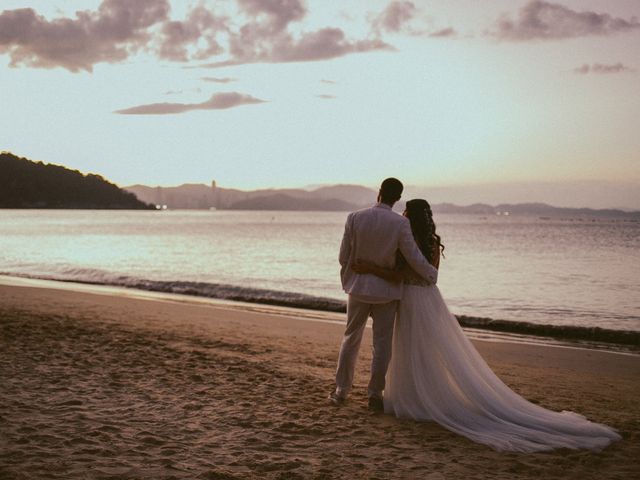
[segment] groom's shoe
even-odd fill
[[[338,395],[335,390],[330,393],[330,394],[328,398],[331,404],[335,406],[339,406],[343,405],[346,399],[347,398]]]
[[[368,409],[373,412],[376,413],[383,413],[384,411],[384,406],[383,401],[382,399],[378,397],[372,396],[373,397],[369,397],[368,404]]]

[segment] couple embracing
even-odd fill
[[[514,392],[495,375],[464,334],[455,317],[449,311],[436,285],[441,252],[444,248],[436,229],[428,201],[417,199],[408,201],[403,216],[394,213],[391,208],[401,197],[404,185],[394,177],[382,181],[376,205],[350,214],[347,219],[339,256],[342,285],[348,295],[346,328],[340,350],[336,375],[336,387],[329,398],[337,407],[344,403],[352,387],[356,361],[368,316],[373,319],[373,354],[368,392],[369,409],[419,421],[435,421],[450,430],[501,451],[533,452],[562,448],[600,450],[621,437],[613,428],[592,422],[573,412],[554,412],[529,402]]]

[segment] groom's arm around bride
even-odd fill
[[[400,251],[413,269],[428,282],[436,284],[438,272],[424,257],[415,243],[408,220],[392,211],[393,204],[399,200],[403,189],[402,183],[394,178],[388,178],[382,183],[378,197],[378,202],[375,206],[352,213],[348,216],[340,249],[341,279],[343,288],[348,295],[347,310],[347,325],[341,346],[336,377],[336,389],[330,396],[334,404],[342,403],[351,389],[356,360],[368,316],[373,317],[373,356],[371,368],[371,380],[368,387],[369,405],[375,410],[381,410],[384,380],[391,354],[391,342],[397,302],[402,297],[402,283],[394,283],[372,275],[355,273],[350,266],[357,260],[369,262],[384,268],[394,269],[396,260],[396,251]]]
[[[343,288],[347,294],[392,300],[401,298],[402,285],[389,282],[376,276],[357,274],[350,266],[358,261],[364,261],[386,269],[394,269],[396,261],[396,252],[400,251],[412,269],[431,284],[437,284],[438,272],[426,259],[415,243],[408,219],[393,212],[391,207],[395,201],[390,205],[380,200],[375,206],[349,214],[347,219],[340,249],[339,260],[341,267],[341,279]]]

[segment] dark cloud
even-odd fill
[[[60,66],[74,72],[82,70],[92,71],[93,65],[100,62],[116,62],[121,61],[148,44],[150,38],[148,28],[166,19],[169,11],[168,0],[104,0],[97,11],[78,11],[74,19],[62,18],[49,21],[30,8],[3,11],[0,15],[0,53],[7,53],[10,57],[12,66],[24,65],[33,67],[50,68]]]
[[[314,32],[303,34],[296,42],[288,36],[276,43],[276,48],[272,53],[272,58],[277,61],[288,62],[321,60],[339,57],[351,53],[385,49],[390,49],[391,47],[379,39],[352,41],[348,40],[342,30],[337,28],[325,28]]]
[[[175,61],[186,61],[190,59],[202,60],[223,52],[224,48],[218,43],[217,35],[228,31],[228,18],[223,16],[217,16],[200,4],[192,9],[184,21],[168,21],[163,24],[158,41],[157,53],[159,58]]]
[[[241,32],[239,36],[232,38],[231,47],[232,59],[202,65],[213,68],[252,63],[279,63],[315,61],[332,59],[353,53],[359,53],[377,50],[393,50],[393,47],[378,38],[354,41],[347,39],[343,31],[337,28],[326,28],[313,32],[303,33],[297,39],[287,32],[282,32],[276,35],[264,35],[260,28],[254,29],[255,25],[247,26],[248,28]]]
[[[237,0],[239,5],[251,19],[237,30],[229,33],[229,59],[204,65],[211,68],[253,63],[275,63],[298,62],[325,60],[339,57],[349,54],[375,50],[390,49],[391,47],[378,38],[359,40],[348,40],[341,29],[329,27],[310,32],[303,32],[295,36],[288,29],[290,23],[303,19],[307,12],[303,3],[299,0]]]
[[[432,32],[431,31],[428,35],[429,37],[438,38],[447,38],[454,37],[458,34],[457,33],[455,29],[451,27],[450,27],[442,29]]]
[[[614,17],[608,14],[589,11],[575,11],[562,5],[539,0],[531,0],[521,8],[515,21],[509,16],[502,16],[496,23],[496,29],[489,33],[498,38],[511,41],[553,40],[596,35],[611,35],[640,29],[640,22],[634,17],[628,20]]]
[[[399,33],[417,37],[449,38],[457,35],[455,29],[451,27],[434,30],[423,25],[419,27],[415,24],[414,20],[418,20],[424,24],[426,19],[420,18],[420,12],[414,3],[409,1],[391,1],[379,14],[369,15],[369,20],[372,30],[376,36],[380,36],[384,33]]]
[[[417,9],[413,2],[399,1],[393,1],[377,16],[373,20],[372,24],[375,30],[379,32],[401,32],[407,23],[413,19],[417,12]]]
[[[334,95],[326,94],[320,94],[315,96],[318,98],[325,99],[334,99],[338,98]]]
[[[234,82],[238,80],[236,78],[226,77],[201,77],[201,80],[208,82],[219,83],[224,84]]]
[[[408,22],[412,20],[417,12],[417,9],[414,3],[409,1],[391,1],[383,11],[373,18],[372,23],[373,28],[378,32],[399,32],[403,30]]]
[[[393,48],[378,38],[359,40],[348,40],[341,29],[329,27],[310,32],[303,32],[295,36],[288,30],[289,24],[302,20],[308,11],[301,0],[237,0],[239,6],[251,19],[235,31],[229,33],[229,59],[203,65],[211,68],[252,63],[277,63],[314,61],[331,59],[350,54]]]
[[[211,63],[205,66],[214,67],[254,63],[304,62],[331,59],[352,53],[391,48],[379,39],[349,40],[341,29],[329,27],[310,32],[304,32],[296,36],[292,35],[288,29],[290,23],[303,19],[307,12],[303,3],[298,0],[237,0],[239,5],[251,19],[236,31],[229,34],[229,59]]]
[[[603,64],[595,63],[591,65],[587,64],[583,64],[583,65],[574,69],[574,73],[580,74],[584,75],[592,73],[597,74],[607,74],[626,73],[635,71],[635,70],[621,63],[609,64]]]
[[[301,20],[306,15],[307,11],[303,3],[299,0],[237,0],[239,6],[250,15],[254,17],[258,17],[263,16],[267,17],[266,24],[271,31],[281,31],[287,27],[290,22]]]
[[[265,101],[251,96],[234,92],[214,94],[209,100],[199,103],[160,103],[141,105],[116,111],[113,113],[129,115],[156,115],[177,114],[195,110],[212,110],[227,109],[243,105],[252,104],[265,103]]]
[[[169,0],[103,0],[97,10],[77,12],[75,18],[60,18],[49,21],[31,9],[7,10],[0,14],[0,52],[9,54],[12,66],[20,65],[50,68],[59,66],[74,72],[82,70],[91,71],[94,65],[101,62],[116,63],[143,49],[163,60],[185,62],[221,58],[208,66],[235,65],[260,62],[267,63],[325,60],[355,53],[392,48],[376,35],[366,39],[348,39],[341,29],[328,27],[309,32],[299,31],[294,35],[289,29],[290,24],[304,19],[308,11],[302,0],[235,0],[237,11],[233,19],[216,13],[202,2],[190,9],[183,20],[169,19]],[[402,22],[403,14],[390,12],[385,22],[393,28],[393,21]]]

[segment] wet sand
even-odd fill
[[[640,356],[546,346],[474,341],[483,356],[506,383],[529,400],[555,410],[572,410],[619,429],[624,439],[600,453],[564,450],[537,454],[501,454],[430,423],[417,423],[368,413],[365,394],[370,353],[370,330],[366,333],[356,376],[356,386],[349,402],[340,409],[327,404],[343,327],[330,321],[303,320],[305,313],[270,314],[201,302],[132,298],[67,290],[0,285],[0,479],[58,478],[63,479],[228,479],[259,478],[278,479],[389,478],[464,479],[640,478]]]

